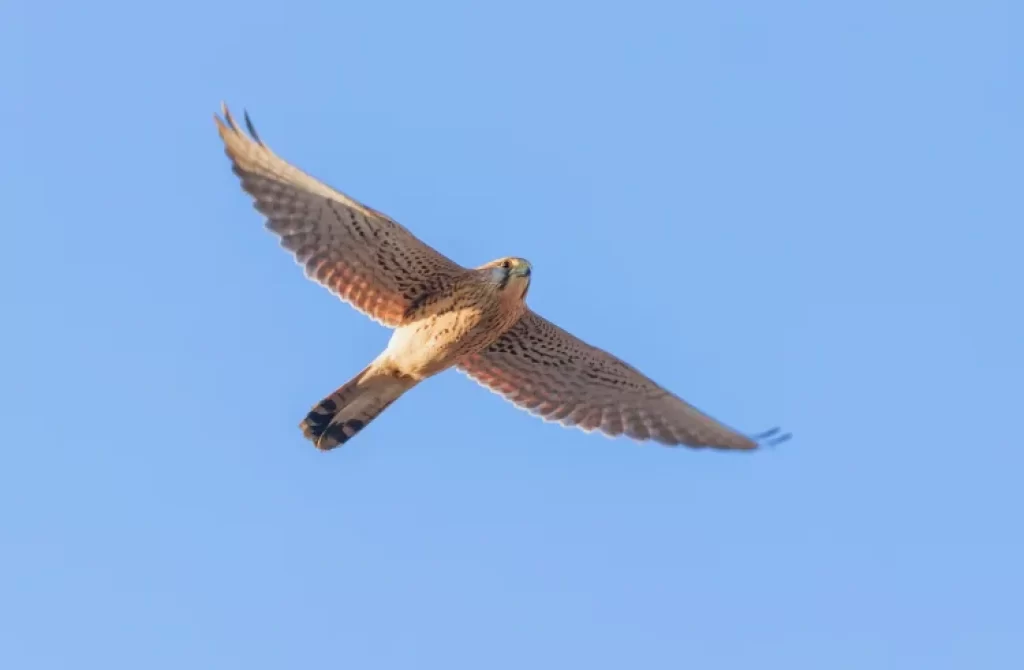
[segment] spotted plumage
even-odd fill
[[[330,187],[277,156],[259,137],[246,113],[247,136],[225,107],[215,121],[233,170],[271,230],[311,277],[349,304],[394,331],[385,350],[359,374],[315,405],[300,424],[304,436],[324,451],[344,444],[411,388],[447,369],[454,367],[529,412],[566,425],[670,445],[744,450],[787,439],[775,430],[753,436],[743,435],[694,408],[615,356],[578,339],[530,310],[525,302],[533,271],[525,258],[502,258],[475,268],[465,268],[431,248],[394,220]]]

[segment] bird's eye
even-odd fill
[[[501,262],[501,267],[505,269],[511,269],[512,264],[510,260],[505,260]]]

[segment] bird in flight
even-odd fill
[[[397,222],[320,181],[279,157],[261,139],[245,113],[246,134],[224,105],[221,116],[213,115],[233,171],[279,241],[304,268],[307,276],[394,332],[383,352],[356,376],[315,405],[300,424],[303,433],[319,450],[329,450],[346,443],[407,391],[446,369],[454,367],[521,408],[550,421],[615,436],[624,435],[639,441],[652,440],[662,444],[746,451],[789,439],[776,428],[752,437],[739,433],[693,407],[620,359],[581,340],[531,310],[525,302],[532,275],[530,262],[518,257],[501,258],[475,268],[465,268],[430,247]]]

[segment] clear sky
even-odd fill
[[[471,668],[934,669],[1023,667],[1024,275],[1024,58],[1021,2],[858,1],[576,2],[36,2],[9,0],[0,8],[0,177],[5,201],[0,346],[0,666],[11,668]],[[308,280],[267,231],[231,173],[210,118],[222,101],[249,110],[264,139],[284,157],[408,226],[419,236],[467,266],[514,254],[534,263],[530,305],[572,332],[619,355],[703,409],[746,432],[781,424],[796,437],[774,451],[728,454],[637,445],[544,424],[452,371],[417,388],[340,451],[317,453],[295,427],[311,405],[361,369],[384,345],[389,334]]]

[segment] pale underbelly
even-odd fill
[[[449,315],[431,318],[396,329],[387,345],[386,354],[399,370],[408,375],[418,378],[426,378],[453,366],[461,357],[478,351],[490,345],[500,334],[500,329],[493,328],[493,320],[489,327],[479,315]]]

